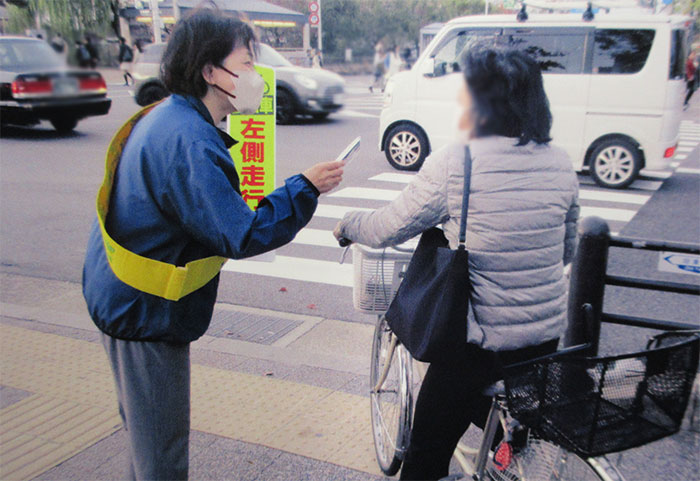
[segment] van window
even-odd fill
[[[584,64],[586,35],[585,31],[573,32],[571,28],[564,31],[560,29],[517,29],[507,32],[507,45],[522,51],[526,53],[539,63],[542,73],[580,74],[583,70]]]
[[[650,29],[597,29],[595,33],[595,46],[593,62],[593,73],[602,74],[631,74],[639,72],[645,65],[654,39],[655,31]]]
[[[671,31],[671,49],[670,62],[669,79],[684,79],[685,73],[685,60],[687,56],[686,34],[684,30],[676,29]]]
[[[459,62],[461,54],[467,45],[475,41],[494,41],[495,37],[500,31],[493,29],[477,29],[473,30],[462,30],[450,37],[446,37],[436,48],[434,52],[431,56],[434,57],[434,72],[433,76],[438,77],[460,71]]]

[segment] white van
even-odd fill
[[[455,19],[446,24],[427,47],[411,70],[394,75],[387,83],[380,121],[380,147],[391,165],[400,170],[418,170],[427,155],[454,139],[457,90],[462,76],[459,70],[460,53],[474,39],[522,49],[534,57],[540,63],[553,117],[552,140],[568,152],[577,170],[589,170],[596,182],[605,187],[624,188],[633,182],[642,168],[665,169],[676,149],[685,88],[684,67],[688,30],[691,21],[688,17],[644,14],[622,16],[600,13],[591,21],[583,21],[581,14],[556,14],[534,15],[520,23],[514,15],[469,16]]]

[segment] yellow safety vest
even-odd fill
[[[110,266],[116,277],[126,284],[138,290],[173,301],[177,301],[204,286],[218,274],[227,259],[219,256],[213,256],[189,262],[183,267],[144,257],[128,250],[112,239],[107,232],[105,226],[115,174],[124,147],[130,134],[137,122],[156,105],[151,105],[141,110],[127,121],[117,132],[111,141],[106,156],[105,177],[97,196],[96,207],[106,255]]]

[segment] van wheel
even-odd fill
[[[602,187],[618,189],[626,188],[636,179],[641,168],[641,155],[636,145],[629,141],[621,138],[616,138],[603,141],[595,148],[591,154],[589,165],[591,175],[596,183]]]
[[[389,164],[396,169],[412,171],[419,170],[424,160],[428,153],[428,142],[423,132],[418,128],[411,124],[401,124],[392,128],[388,134],[384,146],[384,151]]]

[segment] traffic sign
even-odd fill
[[[313,13],[317,13],[319,10],[319,5],[316,1],[312,1],[308,3],[309,11]]]
[[[312,25],[318,25],[320,20],[319,15],[315,13],[312,13],[309,17],[309,23]]]
[[[659,256],[658,267],[659,271],[679,273],[700,275],[700,256],[691,254],[681,254],[669,252],[661,252]]]

